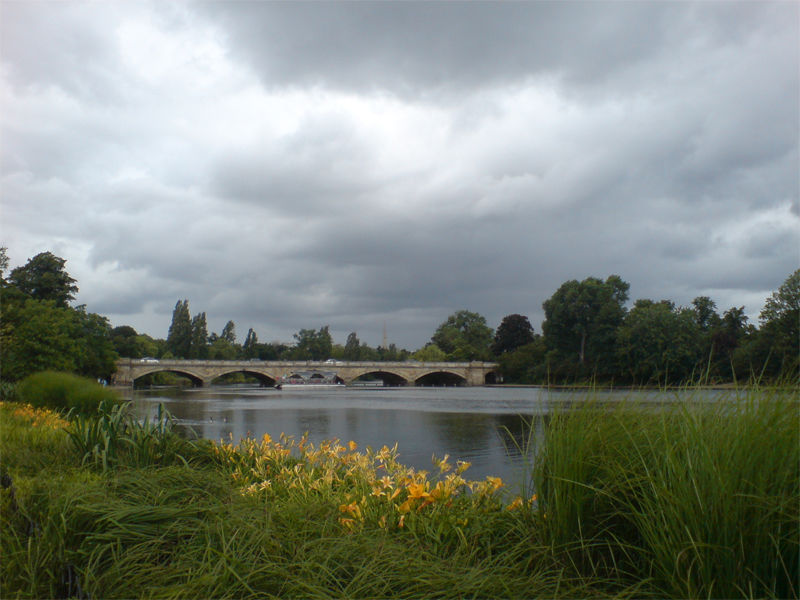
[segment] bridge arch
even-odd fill
[[[148,375],[159,373],[173,373],[188,378],[194,387],[202,387],[204,384],[204,379],[198,374],[186,369],[172,368],[163,368],[156,367],[140,371],[133,380],[133,384],[135,385],[136,381]]]
[[[384,385],[395,386],[404,386],[410,383],[408,379],[396,372],[394,372],[390,369],[373,368],[368,368],[356,370],[350,373],[350,377],[347,383],[355,381],[364,376],[374,376],[380,379],[384,382]]]
[[[216,380],[224,376],[236,373],[242,373],[256,378],[263,387],[271,387],[275,385],[277,380],[277,376],[273,376],[267,373],[255,369],[241,368],[231,368],[218,373],[215,373],[213,377],[208,379],[206,382],[207,385],[213,385]]]
[[[468,385],[468,381],[462,374],[452,370],[442,369],[435,369],[427,372],[416,378],[415,385],[422,386],[463,386]]]

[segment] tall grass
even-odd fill
[[[770,391],[730,397],[717,403],[681,402],[669,407],[624,404],[614,407],[593,405],[554,416],[534,473],[540,511],[540,534],[563,559],[586,576],[645,580],[667,595],[681,597],[797,597],[800,587],[800,538],[800,426],[797,401],[787,393]]]
[[[111,404],[121,402],[115,391],[103,386],[92,380],[69,373],[45,371],[32,374],[17,384],[17,400],[37,408],[45,407],[65,411],[72,410],[79,413],[87,414],[96,411],[102,403]]]

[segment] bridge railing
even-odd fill
[[[496,367],[498,363],[482,361],[462,362],[445,361],[429,362],[407,361],[339,361],[335,362],[319,361],[273,361],[251,360],[218,360],[196,359],[119,359],[118,364],[128,366],[165,365],[206,366],[210,367],[229,366],[257,366],[320,367],[329,369],[333,367],[390,367],[419,368],[454,368],[477,367],[492,368]]]

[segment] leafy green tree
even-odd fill
[[[708,331],[713,327],[718,325],[720,320],[719,316],[716,311],[716,305],[711,298],[704,296],[698,296],[691,302],[694,307],[697,323],[701,330]]]
[[[206,359],[209,353],[208,346],[208,335],[206,313],[202,312],[192,318],[191,325],[191,332],[190,347],[188,357],[196,359]]]
[[[360,349],[361,343],[357,336],[356,332],[351,332],[348,336],[344,348],[344,359],[350,361],[358,361],[360,358]]]
[[[421,362],[442,362],[447,360],[447,354],[435,344],[429,343],[422,348],[418,350],[411,355],[411,359]]]
[[[505,316],[500,325],[496,331],[492,351],[497,356],[513,351],[522,346],[532,343],[534,340],[534,331],[527,317],[519,314],[513,314]]]
[[[130,358],[140,358],[145,355],[140,354],[140,350],[138,344],[138,334],[134,328],[130,326],[125,325],[116,327],[111,330],[110,337],[115,350],[121,357]]]
[[[695,312],[689,309],[676,309],[668,302],[637,302],[619,329],[617,353],[621,363],[633,382],[639,384],[655,383],[660,384],[686,382],[699,375],[698,369],[701,359],[700,331]]]
[[[791,274],[783,283],[766,301],[765,305],[760,314],[760,334],[765,344],[769,346],[770,352],[769,360],[765,372],[772,376],[797,377],[800,367],[800,268]]]
[[[217,337],[209,346],[208,350],[210,359],[215,360],[236,360],[240,358],[241,352],[241,347],[236,344],[230,342],[226,339],[222,337]]]
[[[711,345],[713,349],[713,374],[727,381],[742,376],[746,378],[749,373],[736,374],[735,355],[737,350],[748,335],[752,335],[753,328],[747,324],[748,318],[744,313],[744,306],[740,307],[733,307],[724,312],[723,316],[711,331]]]
[[[258,344],[257,336],[253,328],[250,328],[247,333],[243,347],[243,354],[245,358],[256,358],[258,355],[257,343]]]
[[[190,355],[192,339],[192,324],[189,309],[188,300],[184,299],[183,302],[179,300],[176,304],[173,312],[172,321],[168,331],[167,342],[168,351],[176,358],[188,358]]]
[[[446,321],[442,322],[430,340],[446,353],[448,360],[489,360],[491,356],[491,345],[493,341],[493,331],[487,324],[485,317],[477,313],[464,310],[460,310],[448,317]]]
[[[504,382],[511,383],[531,384],[543,381],[546,376],[545,360],[547,349],[543,337],[539,335],[534,335],[534,339],[529,343],[503,353],[498,358],[499,370]]]
[[[220,337],[232,344],[236,344],[236,336],[235,325],[233,321],[229,320],[223,328],[222,332]]]
[[[333,343],[332,338],[329,332],[329,327],[326,325],[317,331],[310,329],[301,329],[298,333],[294,334],[296,344],[292,354],[295,360],[324,360],[330,357]]]
[[[61,307],[67,307],[69,302],[74,299],[74,295],[78,290],[75,279],[69,276],[64,267],[66,260],[56,256],[49,252],[44,252],[32,257],[24,266],[13,269],[9,276],[9,283],[24,293],[37,300],[51,300]]]
[[[616,275],[611,275],[604,281],[598,278],[590,277],[580,282],[573,280],[565,282],[543,305],[545,317],[542,327],[548,350],[548,360],[557,367],[560,375],[585,377],[594,375],[604,377],[613,376],[617,369],[614,359],[614,350],[616,343],[616,333],[626,314],[624,305],[628,298],[629,284]]]
[[[76,335],[75,319],[71,308],[59,306],[54,300],[39,300],[28,298],[22,301],[3,302],[2,317],[0,324],[0,343],[3,355],[0,364],[0,374],[3,380],[15,381],[23,378],[30,374],[45,370],[74,372],[77,368],[77,358],[80,352],[80,342]]]
[[[117,357],[110,336],[110,327],[105,317],[92,313],[87,313],[82,306],[75,309],[61,306],[54,300],[38,300],[28,297],[22,299],[4,294],[0,327],[0,344],[3,350],[3,358],[0,362],[0,378],[13,381],[42,370],[67,371],[98,378],[108,379],[114,371]]]
[[[80,341],[76,358],[76,372],[81,375],[108,380],[116,369],[116,361],[119,356],[115,350],[111,338],[111,328],[107,318],[98,314],[86,312],[85,306],[78,306],[73,312],[75,323],[75,338]]]

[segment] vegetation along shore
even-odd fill
[[[0,405],[2,466],[0,591],[4,598],[153,598],[346,597],[356,598],[557,597],[799,597],[800,434],[797,399],[790,389],[751,389],[713,403],[690,401],[657,411],[629,402],[555,413],[541,448],[525,447],[531,463],[529,485],[509,490],[498,478],[470,481],[468,464],[436,456],[428,473],[398,464],[396,447],[360,448],[355,440],[314,443],[292,437],[212,441],[186,439],[174,433],[166,411],[147,423],[136,419],[109,389],[64,373],[40,373],[4,391],[7,399]]]

